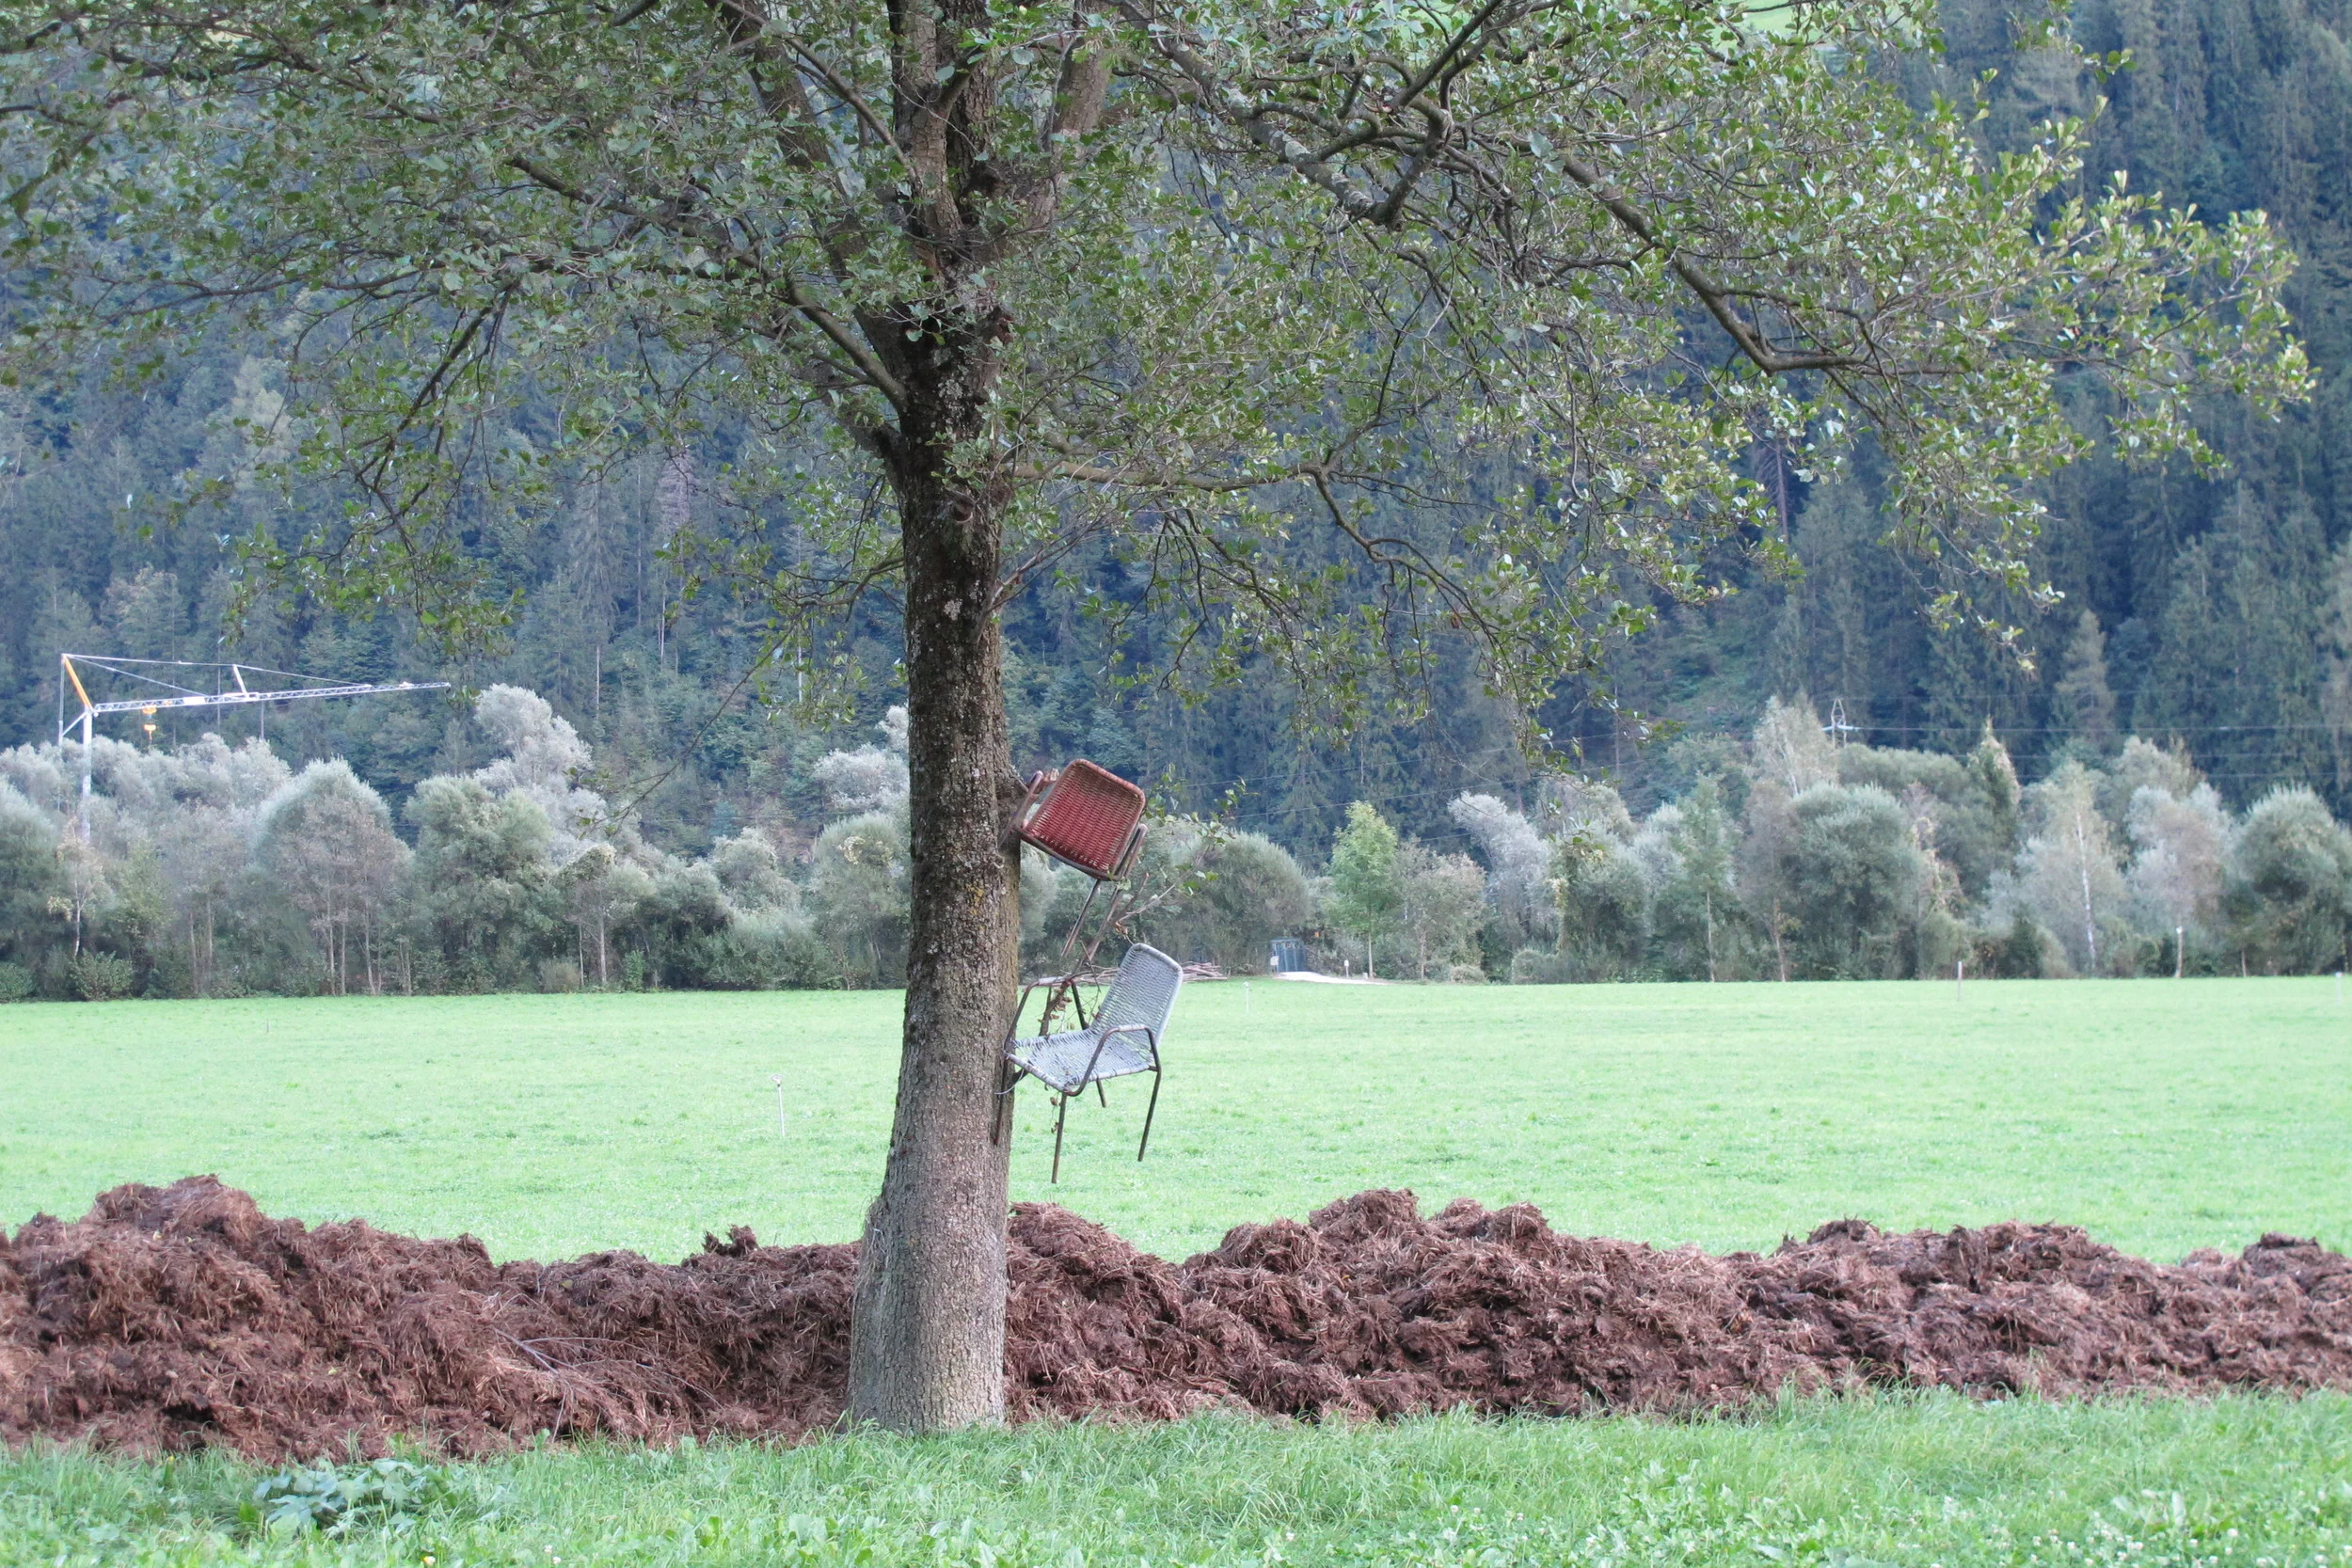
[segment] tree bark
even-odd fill
[[[998,1421],[1003,1418],[1009,1137],[995,1138],[1000,1050],[1009,1021],[1018,966],[1018,856],[1004,832],[1012,774],[1001,684],[1001,641],[993,602],[1000,577],[1006,489],[967,473],[961,446],[981,431],[1002,318],[984,308],[929,331],[901,356],[906,393],[889,456],[900,507],[906,585],[905,632],[909,720],[911,914],[901,1068],[887,1168],[867,1217],[852,1310],[850,1418],[914,1433]]]

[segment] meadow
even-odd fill
[[[1033,1087],[1022,1096],[1013,1196],[1060,1202],[1170,1258],[1214,1245],[1232,1224],[1296,1214],[1369,1186],[1411,1188],[1425,1203],[1534,1201],[1561,1229],[1714,1249],[1762,1248],[1849,1214],[1892,1227],[2058,1219],[2160,1261],[2279,1229],[2352,1244],[2352,1006],[2324,978],[2240,981],[1554,987],[1340,987],[1263,981],[1192,986],[1180,1001],[1150,1159],[1134,1160],[1144,1091],[1115,1084],[1109,1109],[1073,1104],[1061,1183],[1049,1186],[1050,1108]],[[771,1243],[851,1240],[878,1181],[896,1074],[897,994],[784,992],[19,1006],[0,1011],[0,1218],[79,1214],[102,1188],[209,1171],[253,1193],[266,1212],[320,1220],[360,1216],[405,1233],[479,1235],[499,1258],[564,1256],[617,1245],[672,1260],[736,1223]]]
[[[1714,1248],[1764,1247],[1845,1214],[1897,1227],[2058,1218],[2160,1260],[2279,1230],[2352,1243],[2352,1011],[2331,979],[2236,981],[1496,988],[1198,985],[1180,1003],[1151,1160],[1134,1162],[1140,1094],[1073,1107],[1061,1184],[1047,1185],[1048,1108],[1024,1098],[1014,1195],[1061,1202],[1170,1257],[1212,1245],[1232,1223],[1298,1213],[1369,1185],[1410,1187],[1430,1209],[1454,1196],[1537,1203],[1561,1228]],[[855,1436],[800,1448],[551,1449],[431,1471],[431,1496],[346,1535],[288,1534],[239,1516],[258,1472],[217,1459],[150,1465],[33,1450],[0,1462],[0,1561],[804,1562],[2233,1562],[2352,1563],[2352,1399],[2074,1403],[1890,1396],[1796,1402],[1735,1420],[1480,1421],[1452,1418],[1356,1429],[1212,1418],[1166,1429],[1039,1428],[915,1442]],[[482,1237],[498,1257],[555,1256],[620,1245],[672,1259],[735,1223],[771,1242],[850,1239],[877,1178],[896,1059],[895,995],[778,993],[110,1004],[0,1009],[0,1215],[78,1214],[103,1186],[212,1170],[279,1213]]]

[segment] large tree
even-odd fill
[[[342,608],[404,600],[450,636],[476,630],[501,587],[469,575],[459,531],[530,511],[554,476],[630,451],[724,446],[726,478],[672,547],[692,573],[727,578],[771,610],[776,670],[822,670],[848,605],[875,588],[901,596],[910,728],[912,915],[902,1069],[886,1172],[867,1223],[854,1309],[852,1414],[915,1430],[999,1414],[1008,1146],[993,1134],[1019,927],[997,610],[1025,587],[1106,572],[1176,618],[1169,664],[1205,680],[1279,664],[1335,723],[1411,694],[1451,636],[1477,646],[1491,690],[1522,714],[1668,596],[1708,595],[1710,549],[1774,549],[1775,511],[1744,475],[1758,442],[1821,471],[1867,427],[1905,506],[1901,540],[1948,572],[1935,612],[1965,621],[1973,577],[2025,593],[2033,512],[2019,484],[2084,449],[2053,392],[2071,371],[2109,381],[2127,449],[2193,448],[2185,400],[2219,385],[2272,401],[2301,384],[2276,295],[2286,264],[2256,219],[2210,230],[2122,189],[2085,190],[2071,125],[2024,157],[1981,156],[1965,104],[1911,115],[1866,66],[1928,40],[1923,0],[1804,0],[1759,30],[1738,0],[1367,0],[1312,8],[1229,0],[0,0],[10,53],[7,159],[24,377],[80,362],[95,331],[131,356],[227,311],[289,364],[287,482],[338,486],[347,504],[316,532],[252,541],[255,566]]]

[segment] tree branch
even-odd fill
[[[1665,250],[1669,266],[1752,362],[1769,373],[1843,369],[1866,363],[1860,356],[1820,352],[1788,354],[1774,349],[1764,337],[1731,306],[1735,292],[1719,283],[1677,250],[1661,244],[1648,216],[1609,183],[1597,168],[1565,152],[1559,153],[1561,167],[1624,228],[1652,248]]]

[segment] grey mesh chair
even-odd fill
[[[1053,1180],[1057,1181],[1067,1102],[1090,1084],[1098,1087],[1110,1079],[1150,1071],[1155,1078],[1136,1157],[1144,1159],[1161,1082],[1160,1041],[1182,982],[1182,967],[1168,956],[1144,943],[1131,945],[1091,1021],[1079,1008],[1077,1029],[1008,1039],[1002,1054],[1011,1072],[999,1096],[1009,1096],[1024,1075],[1035,1078],[1057,1096]],[[1058,977],[1048,977],[1025,987],[1015,1016],[1015,1031],[1031,990],[1057,984]]]

